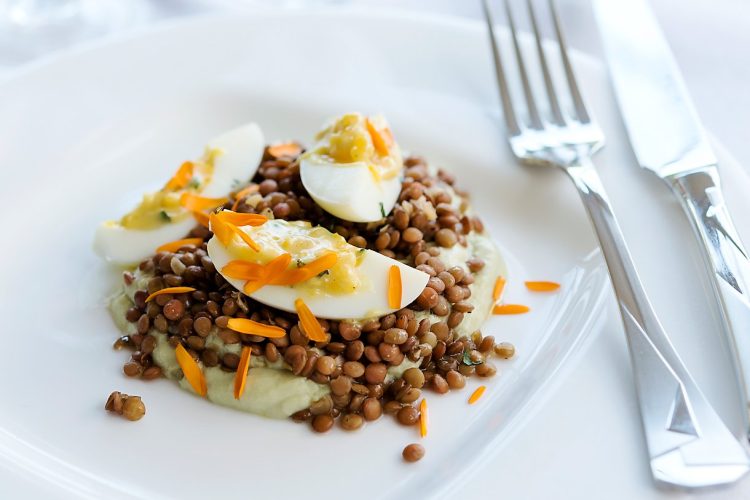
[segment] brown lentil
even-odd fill
[[[466,382],[465,378],[466,377],[459,372],[455,370],[451,370],[446,373],[445,379],[451,389],[460,389],[464,387]]]
[[[441,375],[435,374],[431,381],[433,389],[440,394],[448,393],[449,389],[449,385],[445,379]]]
[[[141,377],[146,380],[152,380],[161,377],[162,371],[160,367],[155,365],[149,367],[144,370]]]
[[[122,410],[122,415],[127,419],[131,421],[136,421],[141,419],[145,414],[145,406],[140,397],[138,396],[129,396],[123,401]]]
[[[425,449],[421,444],[413,443],[406,446],[403,451],[402,455],[405,461],[410,462],[416,462],[420,460],[424,457],[425,453]]]
[[[365,378],[369,384],[377,384],[382,383],[385,379],[387,371],[386,366],[382,363],[372,363],[367,366],[365,370]]]
[[[327,415],[318,415],[313,418],[312,423],[312,427],[316,432],[323,433],[329,431],[332,427],[335,419],[331,416],[326,414]]]
[[[507,359],[512,358],[515,354],[515,349],[514,345],[508,342],[501,342],[494,346],[494,351],[496,355],[502,358]]]
[[[171,321],[175,321],[181,318],[185,312],[185,308],[184,304],[180,301],[176,299],[170,299],[163,307],[163,314],[165,318]],[[157,299],[160,297],[156,297]]]
[[[350,431],[359,429],[363,424],[364,421],[362,416],[358,414],[354,413],[348,413],[340,416],[341,425],[344,430]]]
[[[475,370],[477,375],[481,377],[490,377],[495,375],[497,370],[495,366],[492,363],[486,362],[475,366]]]
[[[407,405],[398,410],[397,414],[397,420],[403,425],[410,426],[416,424],[419,418],[419,413],[418,409],[410,405]]]
[[[131,377],[136,377],[140,375],[141,371],[141,366],[137,363],[131,361],[126,363],[123,367],[123,370],[126,376]]]

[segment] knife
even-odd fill
[[[745,410],[743,414],[746,437],[750,438],[750,312],[750,261],[724,202],[717,160],[694,108],[668,45],[646,0],[594,0],[594,6],[612,81],[631,144],[640,165],[666,181],[680,201],[703,248],[704,261],[712,276],[712,287],[721,309],[724,329],[733,352],[735,369]]]

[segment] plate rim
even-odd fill
[[[246,12],[222,12],[171,19],[70,47],[15,68],[0,78],[0,91],[10,85],[57,65],[62,65],[98,51],[105,51],[119,45],[124,47],[143,38],[164,35],[170,31],[183,29],[187,26],[198,26],[226,22],[236,23],[239,16],[256,22],[258,18],[276,20],[292,17],[349,18],[359,22],[385,22],[396,19],[404,22],[475,33],[483,29],[483,24],[476,20],[437,13],[420,13],[390,8],[375,11],[365,7],[352,6],[343,8],[328,7],[287,10],[280,8],[264,8]],[[156,494],[150,491],[144,491],[136,485],[114,482],[65,461],[53,454],[47,453],[0,427],[0,467],[34,478],[41,478],[45,484],[52,485],[61,491],[84,498],[91,497],[100,492],[91,490],[88,485],[96,485],[112,495],[140,496],[154,498]],[[598,333],[596,327],[606,312],[605,304],[608,297],[612,295],[611,288],[605,282],[587,318],[585,331],[576,338],[583,348],[566,356],[566,361],[558,366],[555,372],[559,377],[546,379],[540,384],[535,396],[527,400],[524,407],[523,415],[533,415],[542,405],[567,372],[576,365]],[[575,58],[588,64],[601,65],[599,59],[575,50]],[[605,267],[597,246],[590,255],[599,260],[598,267]],[[485,447],[479,455],[484,457],[496,451]],[[44,464],[28,458],[35,455],[46,460]],[[510,425],[518,430],[519,426],[516,417]],[[458,480],[450,483],[450,491],[454,491]],[[503,439],[511,438],[511,434],[503,435]],[[443,492],[436,492],[435,496],[443,496]],[[28,450],[22,454],[19,449]]]

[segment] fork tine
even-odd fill
[[[493,60],[498,86],[504,119],[509,134],[513,135],[517,135],[521,133],[521,129],[518,122],[512,102],[502,63],[494,28],[494,24],[487,0],[482,0],[483,11],[487,26],[492,50]]]
[[[565,126],[565,121],[559,103],[552,80],[543,46],[542,38],[539,29],[533,4],[533,0],[527,0],[528,11],[535,37],[537,49],[549,102],[552,114],[553,122],[559,126]]]
[[[552,15],[553,22],[567,81],[571,94],[577,118],[582,123],[590,123],[591,120],[580,92],[567,52],[567,46],[562,31],[561,23],[556,6],[555,0],[548,0],[550,11]]]
[[[523,57],[518,39],[516,27],[510,6],[508,0],[503,0],[505,8],[509,26],[511,32],[517,64],[529,115],[530,123],[532,128],[539,130],[543,129],[543,124],[535,102],[525,65]]]

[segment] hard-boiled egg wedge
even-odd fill
[[[415,300],[426,286],[429,275],[371,250],[360,249],[347,243],[344,238],[319,226],[313,227],[307,222],[298,221],[270,220],[260,225],[239,227],[228,222],[243,215],[229,212],[223,221],[221,213],[212,216],[211,227],[215,235],[208,243],[208,253],[217,269],[234,287],[261,303],[290,312],[297,312],[296,301],[302,299],[316,317],[332,319],[358,319],[381,316],[397,310]],[[260,249],[255,252],[250,245]]]
[[[382,116],[365,117],[357,113],[349,113],[335,119],[332,124],[317,134],[315,146],[301,157],[300,174],[303,185],[317,204],[331,214],[342,219],[355,222],[371,222],[381,220],[389,213],[397,201],[401,190],[403,163],[399,147],[394,140],[388,125]]]
[[[263,154],[264,146],[263,134],[257,124],[250,123],[225,133],[210,141],[202,158],[193,162],[185,162],[161,190],[145,194],[140,204],[118,221],[106,221],[97,228],[94,246],[97,253],[112,263],[123,265],[136,263],[152,255],[160,245],[185,237],[196,224],[196,218],[207,218],[204,211],[224,203],[227,195],[236,183],[248,180],[255,174]]]

